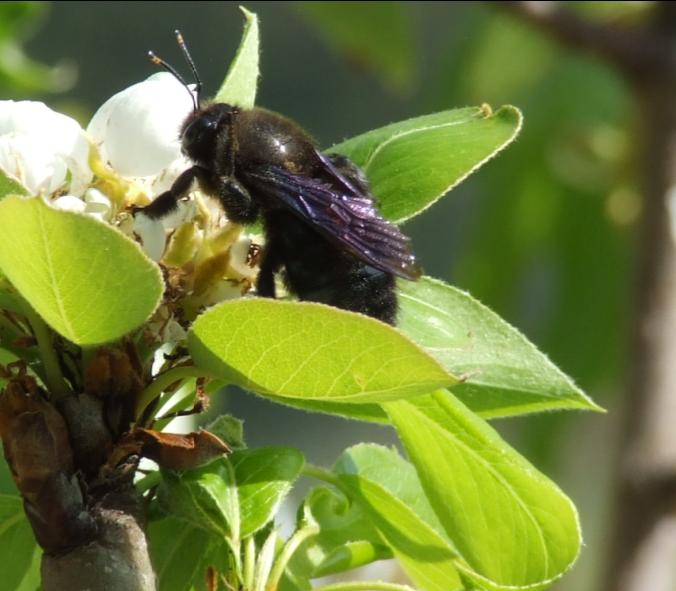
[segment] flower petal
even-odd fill
[[[193,104],[187,91],[173,76],[165,72],[161,72],[114,95],[95,114],[86,130],[99,147],[103,158],[119,173],[128,177],[144,177],[156,175],[181,156],[179,139],[180,125],[193,108]]]
[[[88,164],[89,144],[85,133],[74,119],[51,110],[44,103],[29,101],[16,101],[6,100],[0,102],[0,168],[21,183],[33,194],[51,194],[57,191],[66,190],[75,195],[81,194],[93,176]]]
[[[85,212],[85,204],[83,200],[72,195],[64,195],[55,199],[50,202],[54,208],[66,211],[81,212]]]
[[[133,230],[138,237],[145,253],[153,260],[157,262],[161,259],[165,249],[166,241],[166,234],[165,229],[161,220],[153,220],[140,212],[134,217]]]

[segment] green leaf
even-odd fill
[[[396,123],[362,134],[332,147],[329,151],[347,155],[366,172],[373,193],[380,201],[380,209],[384,216],[399,223],[421,213],[514,140],[521,127],[522,115],[515,107],[505,106],[493,113],[488,105],[480,107],[455,109]]]
[[[240,6],[246,20],[243,35],[235,57],[231,64],[227,74],[214,100],[220,102],[245,108],[250,108],[254,107],[259,73],[259,31],[257,15]]]
[[[384,541],[391,549],[402,567],[417,586],[423,591],[451,591],[464,589],[456,569],[458,554],[443,533],[442,528],[427,501],[414,469],[393,451],[380,446],[361,444],[348,449],[337,461],[335,468],[342,486],[367,514],[369,519],[378,529]]]
[[[373,70],[375,74],[380,75],[385,83],[394,90],[401,91],[409,87],[413,79],[414,69],[414,52],[410,6],[403,2],[360,2],[332,1],[330,2],[296,2],[295,5],[325,37],[327,42],[340,53],[349,64],[364,69]]]
[[[38,363],[38,351],[36,347],[22,345],[20,341],[25,336],[20,327],[11,322],[7,317],[2,315],[2,311],[12,312],[22,317],[25,312],[25,306],[13,291],[4,291],[8,284],[0,279],[0,365],[5,365],[21,359],[27,363],[31,371],[36,373],[43,379],[42,365]],[[5,384],[6,380],[0,376],[0,389]]]
[[[33,553],[31,562],[20,584],[13,591],[39,591],[42,589],[41,584],[41,572],[42,552],[40,548],[36,545]]]
[[[257,532],[273,519],[281,503],[299,474],[304,464],[303,455],[297,449],[281,447],[266,447],[250,450],[237,451],[227,458],[222,458],[198,469],[183,472],[163,471],[158,497],[163,510],[196,526],[229,539],[234,543]]]
[[[2,586],[7,589],[26,591],[33,591],[39,585],[40,552],[35,542],[31,528],[25,517],[22,500],[19,496],[0,494],[0,567],[2,571]]]
[[[356,541],[348,541],[333,549],[316,568],[314,572],[314,576],[321,577],[340,573],[370,564],[376,561],[393,557],[390,551],[386,546],[362,540]]]
[[[0,277],[0,309],[11,312],[16,314],[23,315],[25,311],[22,305],[21,300],[11,288],[11,286]]]
[[[549,586],[572,566],[580,550],[581,538],[577,513],[572,503],[556,486],[503,441],[496,432],[453,397],[435,395],[436,407],[428,407],[423,411],[407,401],[395,401],[384,405],[416,469],[426,495],[447,535],[467,565],[461,572],[481,588],[495,590],[520,589],[539,590]]]
[[[417,591],[408,585],[378,581],[379,582],[367,581],[349,581],[351,582],[335,583],[317,588],[317,591]]]
[[[188,345],[193,359],[198,366],[217,376],[264,395],[269,394],[283,398],[357,403],[380,402],[429,392],[431,384],[450,385],[457,381],[431,357],[392,327],[368,317],[316,303],[282,301],[267,299],[247,299],[224,302],[202,314],[194,323],[188,338]]]
[[[279,404],[311,412],[318,412],[326,414],[342,416],[350,419],[363,421],[389,424],[389,419],[379,404],[375,404],[367,403],[365,404],[323,401],[307,399],[301,399],[278,397],[267,393],[264,397]]]
[[[11,194],[22,196],[28,196],[28,191],[24,186],[16,180],[7,175],[0,169],[0,200]]]
[[[210,563],[210,559],[216,549],[221,549],[222,546],[215,537],[208,534],[201,528],[189,525],[183,521],[174,517],[169,516],[161,519],[151,520],[148,529],[148,535],[152,561],[158,581],[158,591],[186,591],[193,584],[204,580],[206,568]]]
[[[235,452],[229,459],[234,469],[240,508],[241,537],[244,538],[258,531],[274,518],[283,500],[292,487],[293,482],[297,479],[304,464],[303,454],[294,448],[280,447],[264,447]]]
[[[413,340],[430,352],[448,371],[465,378],[461,383],[453,387],[452,392],[472,410],[487,418],[539,411],[570,408],[600,410],[588,397],[543,354],[536,349],[522,334],[469,295],[440,281],[425,277],[417,282],[399,282],[400,303],[399,326]]]
[[[197,469],[183,472],[162,471],[162,481],[158,491],[158,499],[163,510],[167,513],[187,521],[191,524],[234,541],[240,540],[240,511],[233,467],[225,457]]]
[[[13,95],[33,96],[50,92],[62,92],[70,87],[75,80],[73,67],[66,64],[61,64],[51,68],[29,58],[24,51],[23,45],[25,37],[31,37],[39,23],[43,22],[47,6],[39,2],[19,2],[0,3],[0,59],[0,86],[4,91],[4,96]]]
[[[88,345],[111,341],[124,335],[145,321],[158,305],[163,291],[163,281],[158,267],[145,256],[138,245],[107,224],[81,214],[53,209],[40,199],[23,199],[11,196],[0,202],[0,234],[6,247],[0,249],[0,268],[17,290],[52,328],[74,343]]]
[[[228,414],[217,417],[217,418],[206,426],[206,430],[217,436],[228,445],[231,449],[236,450],[246,449],[246,445],[243,431],[244,421]]]
[[[11,352],[4,349],[0,347],[0,365],[6,365],[15,361],[19,358]],[[7,384],[8,380],[2,376],[0,376],[0,391]],[[2,332],[0,329],[0,344],[2,344]]]
[[[342,493],[325,487],[318,487],[309,492],[303,504],[302,514],[309,513],[320,528],[319,533],[307,539],[296,551],[287,568],[294,580],[306,580],[347,571],[381,559],[391,558],[392,554],[388,547],[384,545],[377,531],[360,505],[353,503]]]

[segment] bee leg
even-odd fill
[[[254,200],[249,192],[238,180],[233,177],[219,177],[216,195],[229,220],[242,224],[247,224],[255,222],[259,215],[259,207]]]
[[[280,269],[282,262],[277,248],[271,248],[271,244],[268,243],[262,255],[256,286],[257,294],[261,297],[276,298],[275,279],[275,273]]]
[[[206,174],[205,170],[197,166],[193,166],[179,175],[169,189],[154,199],[152,203],[144,207],[136,207],[132,208],[134,214],[141,212],[148,217],[152,219],[161,219],[176,209],[178,204],[178,200],[188,194],[190,191],[194,180],[201,178]]]

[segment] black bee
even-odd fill
[[[228,218],[236,223],[250,224],[262,218],[266,241],[256,287],[259,296],[275,298],[275,274],[281,270],[287,289],[302,300],[314,301],[365,314],[391,324],[395,322],[397,310],[395,275],[413,281],[421,276],[407,239],[395,225],[383,219],[377,211],[364,173],[346,157],[335,154],[322,154],[310,136],[294,122],[278,114],[259,108],[245,109],[222,103],[200,104],[201,81],[181,36],[177,30],[179,44],[196,80],[196,97],[191,93],[195,108],[182,124],[180,135],[182,151],[194,164],[176,179],[171,188],[141,210],[151,218],[161,218],[176,207],[177,200],[187,194],[196,180],[204,193],[219,201]],[[169,71],[187,88],[187,84],[174,69],[151,52],[151,60]]]

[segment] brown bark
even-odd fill
[[[218,437],[204,430],[182,435],[135,427],[132,414],[143,386],[141,366],[133,363],[134,355],[120,349],[103,347],[94,354],[81,380],[74,376],[70,384],[83,384],[84,393],[67,392],[61,397],[50,396],[27,371],[24,363],[12,371],[0,367],[8,383],[0,396],[0,436],[6,458],[24,502],[25,511],[38,543],[44,551],[42,563],[42,583],[44,591],[153,591],[156,585],[145,534],[145,504],[136,492],[133,481],[140,456],[150,458],[164,469],[188,470],[205,464],[232,451]]]
[[[511,12],[546,33],[555,41],[570,49],[587,53],[604,61],[628,77],[642,76],[646,75],[657,76],[667,71],[676,69],[676,57],[669,36],[649,29],[628,27],[617,24],[599,23],[586,20],[565,8],[565,3],[545,1],[501,1],[492,3]]]
[[[0,432],[4,453],[24,503],[25,512],[39,545],[44,549],[42,564],[42,586],[45,591],[154,591],[155,580],[144,532],[144,511],[133,485],[133,476],[139,458],[123,456],[114,464],[107,463],[119,434],[113,425],[133,407],[140,382],[125,380],[122,374],[118,380],[100,380],[97,384],[109,383],[112,389],[91,389],[95,393],[69,394],[54,402],[32,377],[21,372],[10,379],[0,398]],[[117,357],[105,351],[95,359],[100,367],[100,357]],[[132,385],[125,391],[120,391],[120,384]],[[97,372],[105,378],[111,377],[104,372]]]
[[[145,534],[137,516],[141,512],[135,494],[131,490],[126,494],[105,499],[101,504],[91,509],[90,513],[94,516],[98,529],[97,537],[89,543],[77,547],[64,554],[44,554],[41,571],[44,591],[152,591],[156,589],[155,575],[150,560]]]

